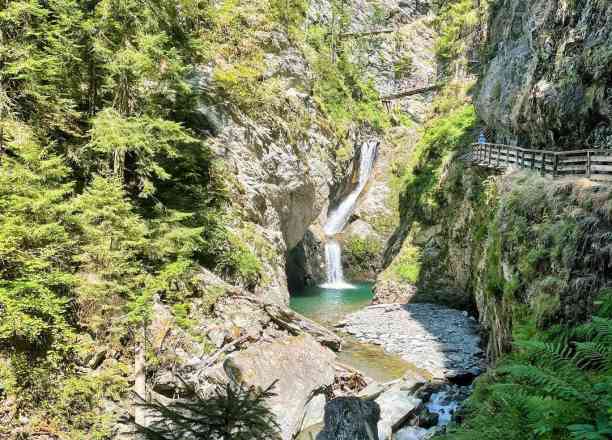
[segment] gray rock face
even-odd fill
[[[296,290],[308,285],[314,285],[319,284],[325,281],[326,277],[325,256],[324,258],[325,235],[319,223],[315,223],[308,228],[302,240],[289,254],[287,261],[287,274],[289,287]]]
[[[468,318],[467,313],[431,304],[392,304],[371,306],[348,316],[341,324],[344,330],[360,340],[381,345],[388,352],[397,354],[420,369],[425,370],[435,378],[447,379],[480,373],[484,367],[477,322],[472,318]]]
[[[283,440],[291,440],[298,431],[301,425],[305,407],[312,397],[333,383],[335,370],[333,364],[335,356],[331,351],[323,347],[308,335],[290,337],[269,343],[257,343],[242,351],[233,354],[224,362],[224,368],[229,377],[235,381],[264,388],[277,381],[274,390],[276,395],[269,400],[269,407],[275,415],[280,426]]]
[[[479,115],[491,127],[497,130],[498,141],[512,142],[517,141],[522,145],[572,147],[585,145],[612,146],[612,89],[610,79],[612,75],[610,48],[612,44],[612,3],[590,0],[571,4],[547,0],[505,0],[496,3],[490,22],[488,46],[492,59],[487,63],[476,102]]]
[[[398,281],[394,280],[378,280],[375,285],[374,290],[374,297],[372,300],[372,304],[403,304],[408,303],[415,294],[417,290],[416,286]]]
[[[307,404],[304,411],[304,415],[300,430],[301,431],[318,424],[323,423],[324,419],[324,413],[326,402],[326,398],[324,394],[316,394]]]
[[[376,426],[380,416],[380,408],[376,402],[362,400],[356,397],[341,397],[328,402],[325,408],[325,426],[323,431],[317,435],[316,440],[379,440],[378,433]]]

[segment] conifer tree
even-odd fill
[[[0,342],[24,345],[31,348],[44,348],[64,342],[72,333],[66,316],[75,280],[72,274],[70,258],[75,253],[75,245],[67,219],[72,211],[67,199],[73,187],[66,180],[68,170],[61,157],[53,155],[38,144],[32,131],[22,124],[5,120],[3,124],[6,142],[0,157]]]

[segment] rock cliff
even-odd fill
[[[504,0],[495,2],[491,6],[485,60],[480,89],[476,103],[479,114],[488,126],[496,130],[498,140],[543,147],[568,149],[589,146],[612,146],[612,5],[608,2],[589,0],[571,2],[560,0]]]

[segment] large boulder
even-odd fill
[[[316,440],[379,440],[376,425],[380,417],[380,409],[377,403],[373,401],[362,400],[356,397],[342,397],[329,401],[325,407],[325,426],[323,431],[317,435]]]
[[[306,406],[312,397],[333,384],[335,375],[334,364],[335,356],[333,352],[322,346],[311,335],[303,334],[268,343],[257,343],[245,350],[233,354],[224,362],[224,369],[232,381],[251,386],[266,388],[276,381],[274,391],[275,395],[269,401],[269,407],[275,415],[280,426],[282,440],[291,440],[300,428]]]

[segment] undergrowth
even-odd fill
[[[501,359],[496,367],[477,380],[475,391],[468,400],[462,418],[463,424],[451,427],[440,439],[457,440],[479,439],[486,440],[546,439],[606,440],[612,436],[612,291],[608,290],[601,293],[597,302],[598,309],[592,319],[583,324],[575,326],[556,326],[546,331],[538,330],[534,320],[517,310],[516,316],[524,316],[515,325],[513,336],[513,351]]]

